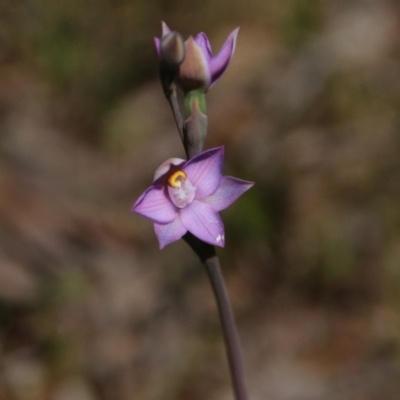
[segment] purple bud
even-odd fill
[[[160,58],[168,67],[173,68],[177,68],[183,61],[185,57],[185,44],[182,36],[177,32],[173,31],[162,37],[160,44]]]
[[[217,55],[213,56],[210,43],[206,35],[202,32],[194,37],[190,36],[185,42],[186,54],[180,68],[177,82],[184,92],[193,90],[202,90],[206,91],[218,81],[228,66],[234,53],[239,28],[236,28],[228,37]],[[163,40],[171,34],[171,31],[163,21],[162,26],[162,39],[155,38],[155,45],[160,58],[164,57],[162,46]]]

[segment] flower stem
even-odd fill
[[[248,396],[246,384],[240,342],[236,325],[228,294],[220,266],[219,260],[214,247],[205,243],[188,233],[184,237],[185,241],[190,245],[205,265],[217,303],[226,349],[228,359],[232,382],[236,400],[248,400]]]
[[[207,244],[188,232],[182,237],[190,246],[199,257],[205,266],[211,283],[217,304],[221,323],[232,381],[233,388],[236,400],[248,400],[240,343],[232,309],[217,255],[214,246]],[[202,151],[207,133],[208,125],[206,111],[206,100],[205,93],[200,91],[185,92],[185,120],[183,128],[184,136],[183,144],[187,155],[189,159]]]
[[[205,260],[205,265],[211,282],[217,303],[226,346],[227,353],[233,386],[236,400],[247,400],[248,397],[242,358],[241,349],[238,333],[228,295],[221,270],[219,260],[217,256]]]
[[[167,98],[174,116],[174,117],[182,143],[184,140],[184,128],[185,130],[184,124],[179,108],[177,97],[176,89],[174,89]]]

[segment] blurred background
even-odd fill
[[[206,31],[216,52],[234,27],[241,26],[235,56],[220,82],[210,90],[208,98],[209,124],[208,148],[226,145],[225,173],[257,182],[253,188],[221,215],[226,225],[226,248],[219,252],[239,328],[252,400],[389,400],[400,399],[400,114],[400,6],[396,0],[229,0],[152,0],[1,0],[0,5],[0,400],[171,400],[233,399],[215,303],[204,269],[185,243],[177,242],[160,252],[151,222],[129,212],[134,201],[151,182],[154,171],[166,158],[185,156],[169,108],[161,92],[153,37],[161,35],[161,19],[186,36]]]

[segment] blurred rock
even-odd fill
[[[46,394],[48,381],[48,377],[46,369],[43,363],[31,357],[17,354],[9,357],[3,358],[2,362],[4,383],[7,390],[11,395],[13,400],[42,400],[46,398]]]
[[[13,302],[27,302],[32,301],[37,293],[37,287],[38,283],[36,278],[25,266],[9,260],[0,252],[0,299]]]
[[[81,378],[77,377],[72,377],[66,379],[57,385],[52,394],[49,400],[94,400],[97,398],[94,394],[91,388],[88,383]]]

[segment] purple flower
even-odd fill
[[[222,247],[224,246],[224,227],[218,212],[226,208],[251,187],[254,183],[227,176],[222,176],[224,151],[223,146],[202,152],[188,161],[176,158],[167,160],[156,171],[153,184],[143,193],[133,206],[132,211],[144,216],[153,221],[155,230],[161,249],[170,243],[179,239],[188,231],[198,238],[210,244]]]
[[[229,64],[234,52],[239,28],[236,28],[228,37],[217,55],[213,56],[210,43],[206,35],[202,32],[198,34],[194,37],[190,36],[185,42],[185,46],[186,54],[184,60],[180,66],[178,79],[178,83],[183,90],[187,91],[199,89],[206,90],[217,82],[224,72]],[[162,38],[154,38],[156,48],[159,55],[162,41],[171,31],[166,24],[162,21]]]

